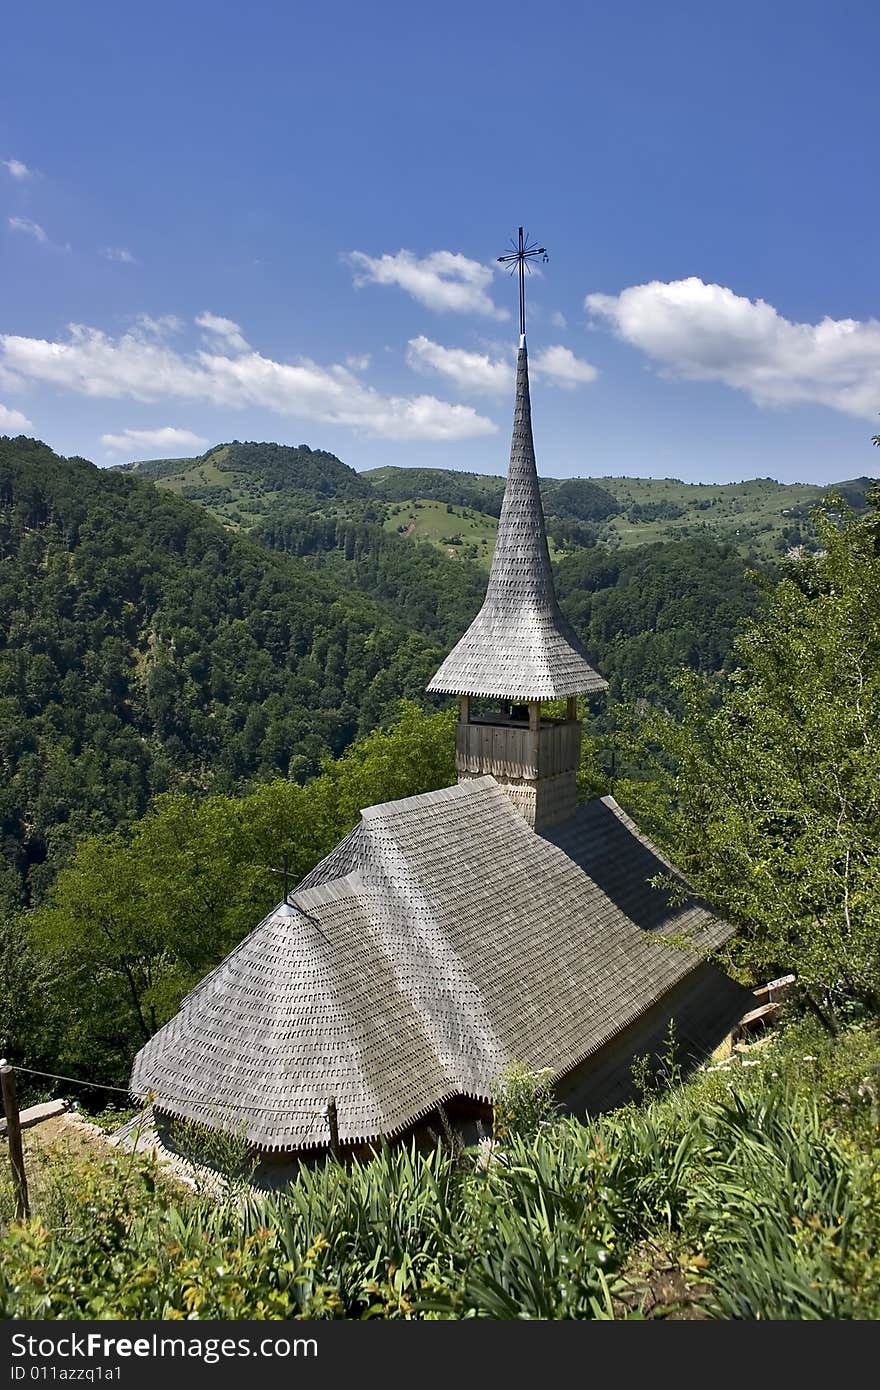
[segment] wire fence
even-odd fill
[[[10,1062],[4,1062],[17,1073],[43,1078],[92,1090],[99,1090],[126,1096],[132,1103],[144,1100],[127,1088],[51,1073]],[[286,1113],[293,1117],[300,1117],[327,1120],[327,1107],[320,1109],[291,1108]]]
[[[15,1063],[8,1063],[16,1072],[32,1076],[36,1076],[86,1088],[106,1091],[124,1095],[131,1099],[135,1099],[130,1089],[70,1077],[38,1070]]]

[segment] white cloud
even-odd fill
[[[189,430],[167,426],[154,429],[125,429],[118,433],[109,433],[101,436],[101,443],[113,451],[130,453],[130,455],[143,454],[150,450],[157,450],[171,457],[182,456],[181,451],[191,450],[203,453],[209,443],[207,439]]]
[[[494,275],[493,269],[458,253],[438,250],[419,260],[412,252],[403,249],[394,255],[387,253],[375,259],[360,251],[353,251],[345,258],[355,271],[354,282],[358,287],[369,283],[398,286],[427,307],[440,312],[472,313],[498,319],[508,319],[508,311],[497,307],[487,292]]]
[[[130,250],[120,247],[106,247],[101,249],[101,255],[106,259],[113,262],[124,264],[138,264],[137,258]]]
[[[487,352],[445,347],[422,335],[408,342],[407,361],[409,366],[423,373],[435,372],[449,378],[463,391],[474,394],[499,395],[513,388],[515,371],[512,353],[494,358]],[[542,377],[550,383],[568,388],[594,381],[598,374],[592,365],[576,357],[570,349],[558,344],[542,350],[530,359],[531,375]]]
[[[0,161],[8,171],[12,178],[18,181],[26,181],[34,177],[33,173],[24,162],[14,158],[10,158],[12,159]]]
[[[0,389],[11,392],[16,392],[22,390],[26,384],[19,376],[0,365]]]
[[[161,339],[173,333],[181,332],[185,325],[183,320],[172,314],[168,314],[156,317],[143,313],[137,316],[137,324],[143,332],[153,337]]]
[[[0,433],[17,434],[27,431],[33,428],[31,420],[18,410],[12,409],[0,404]]]
[[[638,348],[661,365],[662,374],[673,378],[720,381],[747,394],[758,405],[767,406],[814,402],[857,417],[874,418],[880,405],[880,321],[825,318],[817,324],[791,322],[764,300],[753,301],[735,294],[731,289],[693,277],[666,283],[657,281],[623,290],[619,295],[588,294],[584,305],[590,313],[609,321],[618,337]]]
[[[578,357],[568,348],[561,345],[553,345],[539,352],[531,361],[532,370],[555,385],[570,389],[579,385],[593,382],[598,377],[598,371],[593,365]]]
[[[365,384],[339,363],[324,367],[305,357],[292,363],[273,360],[252,349],[231,355],[227,345],[240,332],[234,323],[226,334],[214,328],[217,347],[189,353],[178,352],[141,323],[117,339],[96,328],[71,324],[66,340],[56,341],[0,334],[0,364],[24,378],[39,381],[92,398],[131,399],[142,401],[189,400],[229,407],[255,407],[282,415],[346,426],[392,439],[453,440],[495,433],[498,426],[469,406],[444,402],[432,396],[403,397],[385,395]]]
[[[371,362],[371,356],[368,352],[363,354],[351,354],[346,357],[345,362],[346,366],[353,371],[360,372],[366,371],[369,367]]]
[[[17,216],[9,216],[7,220],[9,227],[14,231],[20,232],[32,238],[38,243],[53,250],[68,253],[72,250],[69,242],[61,244],[52,242],[45,230],[40,224],[30,219]]]
[[[514,379],[514,371],[510,359],[493,359],[486,353],[442,346],[422,335],[408,341],[407,362],[410,367],[424,374],[433,372],[445,376],[460,388],[470,393],[487,394],[500,394],[509,389]]]
[[[236,322],[205,310],[195,318],[195,323],[207,332],[211,351],[223,348],[237,353],[249,351],[249,345],[241,332],[240,327]]]
[[[552,312],[551,319],[552,326],[563,331],[567,326],[567,321],[564,314],[559,310]]]
[[[49,245],[49,238],[41,225],[29,219],[11,215],[8,219],[8,225],[12,230],[19,231],[31,237],[40,244]]]

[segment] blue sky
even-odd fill
[[[191,453],[225,439],[267,439],[329,448],[358,469],[391,463],[504,472],[508,455],[516,286],[493,263],[520,221],[549,248],[551,260],[530,286],[529,339],[539,468],[547,475],[637,474],[717,481],[750,477],[826,481],[879,470],[870,442],[880,410],[880,196],[875,72],[880,12],[872,2],[559,4],[247,4],[62,5],[52,0],[7,14],[0,156],[0,431],[35,433],[60,450],[102,462]]]

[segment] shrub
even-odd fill
[[[542,1126],[550,1124],[559,1112],[553,1085],[553,1073],[549,1070],[533,1072],[519,1062],[512,1062],[499,1078],[492,1092],[494,1137],[502,1144],[515,1137],[525,1138],[534,1136]]]

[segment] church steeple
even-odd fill
[[[555,592],[538,481],[532,432],[527,349],[524,341],[518,352],[514,422],[509,471],[486,598],[478,615],[431,681],[428,691],[519,700],[540,700],[605,690],[608,685],[589,663],[581,643],[560,610]]]
[[[580,641],[559,608],[554,586],[534,453],[525,326],[524,273],[530,256],[543,252],[543,248],[529,248],[520,228],[518,247],[505,260],[519,271],[521,336],[517,362],[513,433],[508,476],[487,592],[481,610],[429,684],[428,691],[460,696],[460,721],[457,739],[457,765],[461,779],[490,772],[503,785],[527,820],[538,829],[573,812],[580,739],[575,696],[607,690],[606,680],[591,666]],[[561,697],[569,698],[566,720],[541,719],[540,702]],[[498,714],[477,719],[472,717],[471,697],[502,701]],[[508,708],[511,701],[528,706],[528,727]]]
[[[518,242],[498,260],[519,275],[520,343],[517,362],[513,433],[507,482],[486,598],[479,614],[428,685],[431,692],[521,700],[539,700],[605,690],[608,684],[591,666],[579,640],[562,614],[555,595],[533,443],[525,322],[525,275],[533,258],[548,259],[544,248],[530,243],[519,227]]]

